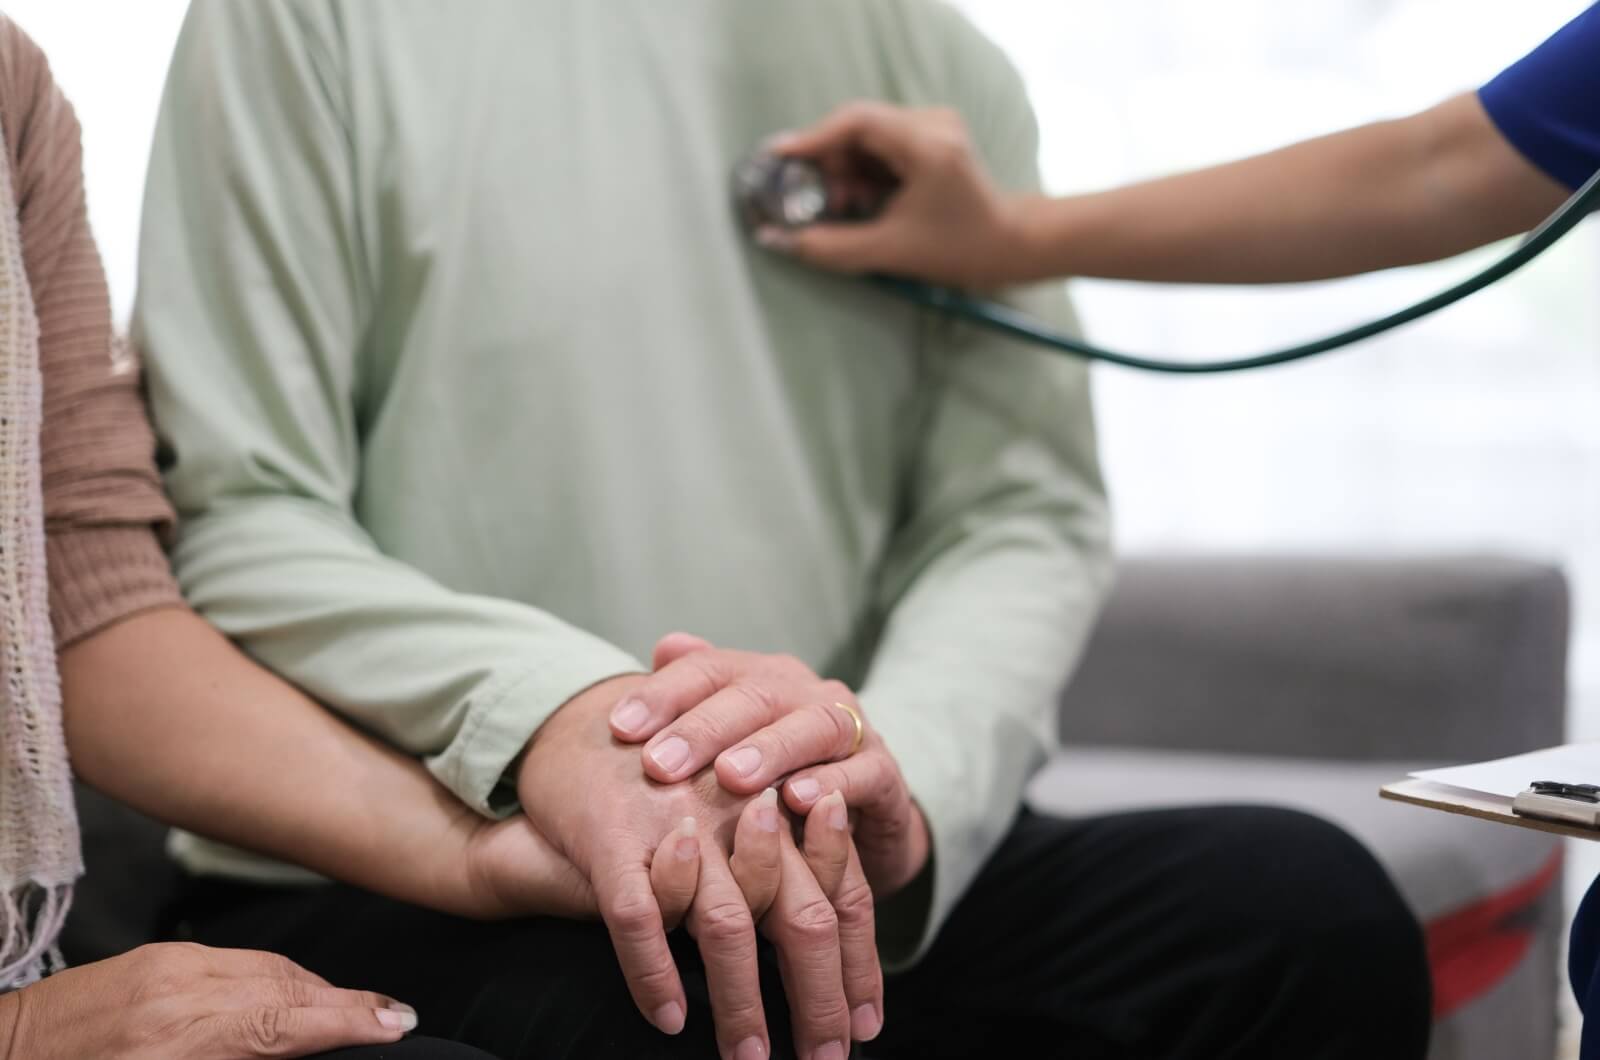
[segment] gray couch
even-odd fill
[[[1124,564],[1118,589],[1063,702],[1064,750],[1033,783],[1029,801],[1045,812],[1088,814],[1152,805],[1258,801],[1306,808],[1343,824],[1376,851],[1430,930],[1436,966],[1456,991],[1435,1036],[1434,1060],[1545,1060],[1553,1055],[1560,888],[1542,877],[1558,848],[1544,836],[1378,800],[1377,788],[1420,764],[1474,760],[1559,743],[1563,734],[1567,600],[1564,580],[1549,567],[1495,558],[1376,560],[1139,559]],[[87,790],[81,796],[88,870],[65,946],[79,961],[118,951],[163,932],[162,906],[178,883],[160,852],[160,828]]]
[[[1558,947],[1562,918],[1558,842],[1537,833],[1459,818],[1378,799],[1377,788],[1421,765],[1490,758],[1563,742],[1568,605],[1564,577],[1547,566],[1499,558],[1352,560],[1287,558],[1142,559],[1124,564],[1117,590],[1063,703],[1064,750],[1031,785],[1030,802],[1041,811],[1088,814],[1173,804],[1263,802],[1310,810],[1343,825],[1376,852],[1428,929],[1439,1013],[1430,1057],[1436,1060],[1548,1060],[1554,1053]]]

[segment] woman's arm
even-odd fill
[[[881,218],[869,224],[820,226],[791,233],[768,232],[764,242],[816,264],[848,270],[898,273],[982,289],[1064,275],[1170,282],[1239,283],[1286,282],[1341,276],[1446,257],[1533,227],[1561,203],[1568,191],[1525,159],[1497,130],[1476,95],[1469,92],[1405,119],[1373,123],[1236,162],[1099,193],[1059,198],[1009,196],[991,183],[958,124],[945,112],[913,112],[873,104],[848,106],[814,129],[777,140],[776,150],[822,160],[833,174],[851,174],[851,159],[867,154],[886,164],[899,183]]]
[[[79,125],[35,43],[0,15],[0,111],[16,194],[27,276],[38,319],[45,422],[40,440],[52,622],[58,639],[70,752],[79,775],[106,792],[172,824],[296,862],[330,876],[417,903],[472,916],[590,912],[586,885],[529,827],[491,826],[453,798],[418,764],[343,725],[297,691],[254,665],[183,605],[156,535],[172,518],[154,462],[155,442],[141,401],[136,353],[115,346],[107,285],[86,216]]]
[[[495,825],[467,808],[413,760],[352,729],[292,687],[252,663],[200,617],[181,607],[140,612],[69,647],[60,656],[67,737],[76,773],[93,786],[168,823],[306,866],[316,872],[399,899],[461,915],[487,917],[532,914],[582,916],[594,914],[587,882],[522,819]]]

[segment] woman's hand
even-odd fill
[[[418,1025],[412,1008],[377,994],[336,988],[285,958],[262,952],[212,949],[188,944],[149,945],[112,959],[66,971],[13,994],[0,996],[0,1045],[9,1041],[6,1060],[243,1060],[260,1057],[301,1057],[343,1047],[394,1043]]]
[[[819,224],[799,229],[765,228],[756,234],[760,244],[819,266],[853,273],[872,272],[909,276],[977,290],[993,289],[1025,279],[1021,258],[1024,230],[1018,216],[1022,200],[1007,197],[993,184],[976,155],[962,118],[948,109],[909,109],[872,101],[844,105],[813,128],[776,137],[766,147],[781,155],[808,158],[821,166],[830,184],[830,198],[855,200],[888,197],[879,216],[867,222]],[[880,183],[886,172],[892,185],[874,194],[863,186]]]

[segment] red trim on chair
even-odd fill
[[[1559,879],[1563,852],[1558,848],[1535,875],[1509,888],[1430,921],[1425,927],[1428,956],[1433,980],[1435,1020],[1444,1019],[1488,992],[1515,969],[1533,943],[1536,925],[1516,921],[1515,917],[1539,900]]]

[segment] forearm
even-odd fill
[[[1564,190],[1521,158],[1494,127],[1474,94],[1466,94],[1408,118],[1371,124],[1228,164],[1092,195],[1018,201],[1014,221],[1032,276],[1072,275],[1165,282],[1251,283],[1303,281],[1353,274],[1443,258],[1531,228],[1562,200]]]
[[[411,902],[452,912],[480,913],[466,866],[465,848],[481,819],[430,777],[420,763],[365,737],[292,688],[252,663],[200,618],[185,609],[165,609],[136,615],[66,649],[61,658],[67,734],[75,771],[95,787],[171,824],[306,866],[324,875]]]
[[[0,994],[0,1060],[13,1060],[16,1035],[20,1020],[20,991]]]

